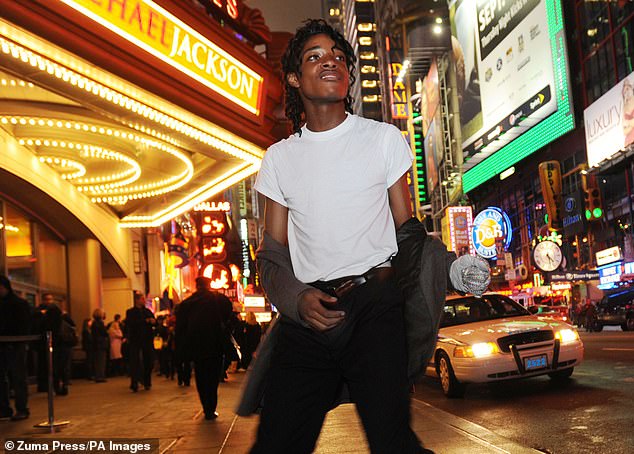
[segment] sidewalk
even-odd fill
[[[128,388],[128,379],[123,377],[114,378],[99,384],[79,379],[73,381],[69,395],[55,398],[55,421],[69,420],[69,424],[53,435],[46,429],[36,429],[33,425],[47,420],[47,397],[45,393],[31,394],[29,404],[32,417],[20,422],[0,421],[0,438],[14,437],[73,438],[160,438],[160,453],[189,454],[201,453],[246,454],[254,439],[258,417],[239,418],[233,412],[245,374],[243,372],[229,375],[229,382],[219,385],[219,419],[207,422],[203,417],[194,384],[188,388],[178,387],[176,382],[154,375],[152,390],[133,394]],[[412,403],[412,426],[425,446],[439,454],[466,453],[470,454],[491,453],[537,453],[537,451],[520,446],[481,427],[417,400]],[[369,453],[360,422],[352,405],[344,405],[331,412],[328,416],[316,450],[318,454],[341,453]]]

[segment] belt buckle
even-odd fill
[[[338,286],[333,288],[333,291],[337,297],[341,297],[348,293],[348,292],[354,288],[367,282],[367,280],[364,276],[360,276],[352,279],[349,279],[345,281]]]

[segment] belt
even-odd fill
[[[348,293],[353,289],[362,285],[370,281],[375,281],[382,282],[393,276],[394,272],[393,267],[376,267],[371,269],[367,272],[361,275],[349,276],[339,278],[328,281],[318,281],[308,284],[338,298],[342,297]]]

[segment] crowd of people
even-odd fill
[[[118,313],[108,322],[104,311],[98,308],[93,311],[92,318],[83,320],[80,330],[68,312],[65,301],[49,293],[43,294],[39,305],[35,308],[14,292],[8,278],[0,275],[0,337],[52,333],[53,355],[53,388],[56,396],[68,395],[71,376],[87,378],[101,384],[109,377],[129,375],[131,392],[138,392],[140,385],[146,390],[151,390],[153,373],[171,380],[176,378],[179,386],[190,386],[192,375],[196,380],[197,388],[207,419],[216,419],[217,384],[227,380],[228,373],[247,368],[260,341],[262,329],[252,313],[247,314],[246,320],[233,310],[233,305],[226,296],[210,290],[208,278],[198,277],[196,293],[157,318],[147,306],[144,294],[134,292],[134,306],[127,310],[124,318]],[[27,380],[29,372],[36,376],[37,392],[48,392],[48,353],[45,342],[16,342],[0,342],[0,419],[21,420],[29,417]],[[73,348],[84,351],[84,361],[73,362]],[[8,398],[12,393],[15,401],[15,411]]]

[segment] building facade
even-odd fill
[[[35,305],[44,291],[69,302],[67,308],[76,320],[90,318],[93,308],[101,307],[111,316],[132,305],[132,290],[158,297],[165,288],[165,259],[170,253],[164,232],[172,221],[257,172],[265,148],[287,132],[279,114],[282,94],[279,77],[255,47],[268,45],[272,39],[260,13],[239,2],[158,1],[97,2],[84,0],[21,0],[5,3],[0,12],[0,271],[10,277],[17,289]]]

